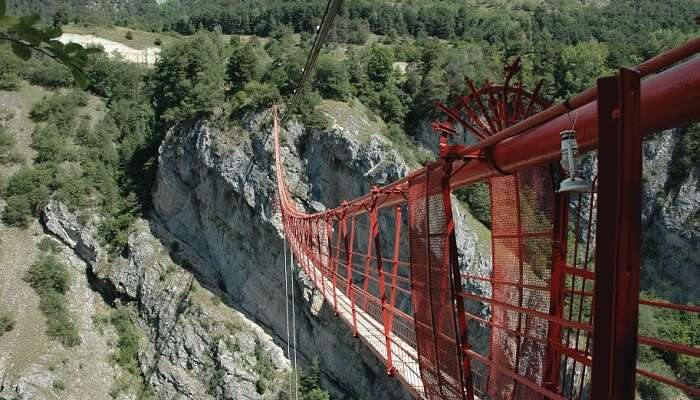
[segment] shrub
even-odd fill
[[[88,89],[97,94],[107,98],[109,103],[122,99],[134,101],[142,96],[145,83],[145,77],[148,71],[146,67],[127,62],[120,58],[109,58],[105,53],[99,53],[90,57],[89,61],[85,68],[85,72],[88,78]]]
[[[290,112],[299,117],[300,122],[304,125],[307,130],[316,129],[322,130],[328,127],[329,122],[325,115],[319,110],[318,106],[321,100],[321,96],[317,92],[305,91],[300,99],[294,104],[290,105]]]
[[[55,240],[49,237],[44,237],[42,239],[37,246],[39,250],[40,250],[45,253],[57,253],[60,251],[60,247],[59,243]]]
[[[413,141],[399,125],[394,123],[388,123],[387,128],[383,133],[385,137],[391,141],[402,157],[407,162],[413,160],[420,164],[422,164],[433,159],[433,155],[428,151],[418,147]]]
[[[161,46],[162,44],[162,42],[160,38],[156,38],[154,41],[154,45],[157,46]]]
[[[53,381],[52,385],[53,387],[54,388],[61,391],[65,390],[65,383],[61,380],[60,379],[58,380]]]
[[[52,291],[62,295],[68,291],[70,284],[70,276],[67,267],[59,261],[55,255],[50,254],[42,257],[30,267],[25,276],[25,280],[32,288],[36,289],[40,293]]]
[[[669,168],[668,178],[664,189],[667,191],[677,191],[688,176],[692,172],[694,167],[700,164],[700,124],[696,123],[690,125],[681,131],[679,139],[675,146]]]
[[[18,89],[21,83],[21,80],[19,74],[15,72],[2,72],[0,75],[0,90],[14,91]]]
[[[33,140],[31,146],[37,153],[34,160],[38,163],[45,163],[50,162],[57,164],[66,161],[77,161],[77,155],[76,149],[68,135],[56,125],[37,125],[32,135]]]
[[[65,346],[72,347],[80,344],[80,339],[77,328],[72,320],[66,304],[65,293],[69,290],[70,276],[67,268],[53,253],[42,257],[29,268],[24,279],[36,291],[40,298],[39,308],[47,320],[47,334],[57,339]]]
[[[27,63],[14,54],[9,45],[3,42],[0,46],[0,76],[7,74],[12,80],[15,77],[20,77],[26,68]],[[3,89],[7,91],[12,89]]]
[[[0,338],[4,333],[12,331],[14,329],[15,321],[14,315],[8,311],[0,310]]]
[[[125,35],[125,38],[128,40],[133,40],[134,36],[133,37],[133,32],[131,31],[127,31]]]
[[[14,137],[0,124],[0,163],[6,163],[10,162],[16,158],[13,152],[15,141]]]
[[[116,330],[118,337],[118,351],[114,356],[114,360],[118,365],[131,374],[138,375],[141,373],[139,368],[138,359],[139,338],[137,329],[128,310],[124,308],[117,308],[111,312],[110,321]]]
[[[639,309],[639,334],[649,337],[661,339],[693,347],[700,345],[700,315],[641,305]],[[644,345],[638,345],[638,363],[642,368],[661,375],[676,378],[681,382],[692,387],[700,386],[700,359]],[[638,384],[638,390],[643,398],[656,399],[677,398],[679,394],[677,390],[653,380],[642,378]],[[644,299],[654,300],[653,294],[642,292],[640,296]]]
[[[242,90],[241,90],[234,95],[231,101],[231,106],[233,111],[236,112],[256,111],[270,107],[280,99],[280,94],[276,87],[272,85],[255,81],[247,82]]]
[[[85,178],[79,166],[74,163],[65,163],[59,167],[55,180],[55,184],[58,188],[56,192],[56,198],[67,205],[72,209],[79,209],[87,206],[93,187],[99,182],[91,182]]]
[[[36,168],[32,167],[23,167],[8,180],[7,186],[4,191],[6,196],[7,204],[3,217],[5,223],[12,226],[26,226],[29,218],[33,215],[36,215],[46,204],[50,195],[49,186],[53,177],[53,173],[51,169],[40,167]]]
[[[455,192],[456,197],[468,206],[473,216],[487,227],[491,227],[490,202],[490,196],[488,186],[485,182],[478,182],[457,190]]]
[[[35,104],[30,111],[30,117],[36,122],[49,122],[54,124],[58,127],[67,130],[71,128],[74,120],[77,115],[78,108],[87,105],[87,94],[79,90],[74,90],[67,93],[59,93],[43,99]]]
[[[37,63],[25,73],[25,77],[30,83],[52,89],[70,86],[73,82],[73,77],[68,67],[56,62],[41,62]]]
[[[120,307],[112,310],[110,314],[109,319],[118,336],[117,351],[113,356],[113,361],[124,370],[115,381],[109,394],[114,398],[118,398],[120,393],[134,392],[138,394],[138,398],[144,400],[151,400],[155,398],[153,392],[146,384],[138,362],[139,339],[139,334],[136,326],[128,309]]]
[[[126,209],[107,215],[98,228],[98,233],[103,242],[108,246],[112,254],[119,254],[125,249],[128,243],[128,236],[132,225],[136,218],[135,213],[130,209]]]

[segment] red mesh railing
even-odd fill
[[[394,375],[406,384],[407,388],[418,397],[425,397],[419,369],[416,334],[413,311],[413,301],[408,246],[400,246],[408,241],[407,208],[406,204],[399,204],[392,207],[382,207],[382,199],[388,194],[395,193],[397,189],[376,189],[376,201],[362,211],[347,215],[345,206],[330,213],[311,216],[298,211],[285,186],[280,149],[279,127],[275,115],[274,122],[276,159],[278,186],[285,233],[296,260],[333,312],[347,324],[354,335],[360,338],[387,366],[387,373]]]
[[[462,399],[464,390],[463,374],[454,303],[452,278],[454,265],[450,260],[450,221],[446,221],[445,200],[449,206],[449,188],[444,198],[442,183],[443,173],[440,168],[430,167],[423,173],[409,179],[408,197],[410,234],[411,275],[414,303],[415,327],[416,331],[420,369],[426,396],[430,399]]]
[[[489,347],[489,357],[492,363],[512,371],[538,385],[543,383],[544,360],[549,323],[535,314],[528,314],[520,309],[532,310],[542,314],[548,313],[551,276],[553,197],[552,178],[548,167],[535,167],[513,175],[495,178],[490,181],[492,224],[492,278],[493,302],[491,306],[491,337]],[[487,393],[495,399],[531,399],[542,398],[528,387],[495,368],[491,368],[488,377]]]
[[[554,184],[558,166],[545,164],[556,159],[559,141],[552,138],[571,124],[559,105],[541,113],[546,104],[510,81],[517,69],[510,65],[504,85],[485,84],[479,90],[470,82],[471,95],[459,97],[454,108],[439,105],[449,119],[433,126],[442,133],[441,159],[386,187],[373,189],[371,194],[322,213],[308,214],[300,211],[288,192],[284,178],[276,109],[274,114],[275,164],[284,231],[296,260],[333,312],[386,364],[388,373],[397,376],[416,397],[432,399],[472,399],[472,386],[477,396],[491,400],[542,399],[590,399],[593,359],[594,300],[596,296],[595,243],[597,217],[597,195],[595,191],[572,195],[555,193]],[[478,181],[488,181],[491,200],[492,271],[482,275],[460,273],[456,255],[450,184],[463,186]],[[691,89],[700,85],[699,60],[694,60],[648,79],[640,86],[650,94],[642,99],[641,125],[647,129],[674,126],[698,116],[698,98]],[[591,150],[597,145],[596,113],[590,91],[576,102],[581,150]],[[681,344],[662,337],[641,336],[638,345],[653,348],[666,358],[700,357],[696,338]],[[700,397],[698,383],[672,373],[660,374],[637,367],[638,376],[680,390],[695,399]],[[646,73],[666,67],[700,48],[699,39],[643,65]],[[697,317],[700,307],[643,299],[638,303],[643,307]],[[447,137],[458,134],[455,124],[483,141],[475,146],[448,145]],[[536,125],[520,125],[519,121],[539,112]],[[684,79],[688,84],[674,86],[673,97],[664,87]],[[526,134],[517,137],[513,125],[528,126]]]

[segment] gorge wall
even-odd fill
[[[246,121],[239,132],[226,131],[199,123],[172,131],[161,146],[157,187],[154,193],[154,227],[164,242],[179,242],[179,256],[185,259],[205,285],[218,288],[226,302],[240,309],[275,335],[281,344],[286,340],[284,284],[283,277],[283,242],[279,214],[276,206],[272,139],[269,135],[269,117],[263,114]],[[334,206],[342,199],[352,199],[368,192],[370,186],[387,184],[405,175],[409,171],[405,162],[387,139],[364,123],[362,114],[338,121],[326,132],[305,132],[300,125],[290,124],[282,139],[287,181],[297,202],[309,211],[323,210],[323,205]],[[332,310],[301,273],[296,276],[297,328],[300,356],[304,361],[319,358],[327,387],[341,397],[384,399],[409,398],[395,379],[387,377],[383,367],[333,314]],[[479,232],[471,227],[476,221],[466,217],[464,210],[457,212],[461,255],[465,268],[488,269],[488,247],[477,245]]]

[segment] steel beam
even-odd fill
[[[617,77],[602,78],[598,79],[598,119],[599,131],[598,172],[599,179],[596,246],[596,284],[594,297],[593,342],[593,358],[591,398],[598,400],[633,400],[635,395],[638,309],[640,272],[641,204],[642,172],[642,132],[640,128],[640,77],[638,72],[622,69]]]
[[[559,131],[572,128],[570,115],[565,114],[536,126],[516,136],[495,144],[491,153],[492,163],[482,159],[467,159],[455,162],[450,183],[453,189],[500,175],[498,171],[494,170],[493,165],[497,165],[499,170],[513,172],[533,166],[540,165],[559,160],[561,156]],[[663,130],[700,120],[700,57],[697,57],[650,77],[642,82],[641,113],[641,128],[644,136]],[[574,108],[570,114],[577,117],[576,129],[581,152],[595,150],[598,146],[597,101],[593,101],[581,107]],[[407,177],[382,188],[376,199],[378,208],[394,206],[406,201],[404,194],[397,189],[406,187],[410,176],[417,176],[423,171],[419,169]],[[364,213],[373,199],[372,195],[367,195],[353,201],[343,210],[350,216]],[[321,214],[339,212],[335,209],[321,213],[307,214],[296,211],[291,213],[296,217],[304,219],[315,219]]]

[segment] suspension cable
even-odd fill
[[[294,97],[292,100],[291,104],[293,104],[299,99],[303,92],[306,82],[309,78],[315,66],[319,53],[327,38],[329,32],[333,24],[334,19],[338,12],[342,4],[343,0],[329,0],[316,36],[310,53],[302,72],[302,76],[296,88]]]

